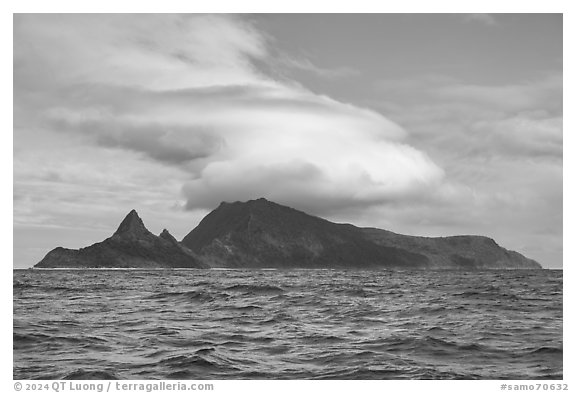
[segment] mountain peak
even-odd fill
[[[188,250],[184,248],[165,229],[160,236],[156,236],[147,230],[138,214],[135,210],[131,210],[125,217],[116,231],[112,236],[101,242],[76,250],[71,249],[57,248],[49,252],[35,267],[46,268],[62,267],[67,268],[102,268],[106,267],[119,268],[206,268],[207,266]]]
[[[144,234],[148,234],[149,232],[142,221],[137,212],[133,208],[123,220],[114,234],[114,236],[118,236],[128,234],[139,235]]]
[[[219,205],[219,207],[225,206],[229,206],[231,205],[236,206],[253,205],[257,204],[261,205],[268,204],[272,204],[274,203],[270,201],[263,197],[259,197],[261,198],[252,199],[244,201],[233,201],[235,202],[222,201]]]
[[[262,197],[255,199],[246,201],[245,203],[246,205],[257,206],[281,206],[276,203],[269,200],[263,197]]]
[[[235,202],[235,204],[237,204],[241,206],[243,206],[251,210],[252,209],[256,208],[257,209],[268,209],[287,207],[271,201],[265,198],[261,197],[260,198],[244,201],[246,202]]]
[[[178,243],[177,241],[170,233],[167,229],[163,229],[163,230],[159,236],[159,237],[169,241],[173,243]]]

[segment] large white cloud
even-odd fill
[[[22,127],[36,127],[40,132],[63,133],[72,139],[104,148],[121,149],[138,153],[141,157],[177,167],[191,176],[183,187],[188,209],[215,207],[221,200],[240,200],[263,196],[320,213],[336,208],[378,204],[420,193],[435,186],[444,173],[424,153],[402,143],[405,131],[378,113],[317,95],[290,81],[279,81],[265,75],[254,66],[252,60],[269,61],[265,36],[237,17],[202,15],[186,16],[164,15],[18,15],[15,20],[15,124]]]

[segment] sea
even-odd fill
[[[27,269],[13,271],[13,379],[415,379],[563,379],[563,278],[561,270],[434,271],[310,270],[100,270]]]

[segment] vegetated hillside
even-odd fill
[[[541,268],[539,264],[515,252],[506,250],[487,237],[475,236],[460,236],[441,238],[412,237],[374,228],[359,228],[349,224],[337,224],[261,198],[246,202],[223,203],[208,215],[182,240],[182,244],[191,249],[212,267],[247,268],[390,268],[413,269],[524,269]]]

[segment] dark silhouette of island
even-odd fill
[[[487,269],[541,269],[540,264],[516,252],[503,249],[492,239],[482,236],[456,236],[432,238],[402,235],[376,228],[360,228],[350,224],[338,224],[261,198],[245,202],[223,203],[209,214],[180,243],[165,229],[159,237],[148,231],[136,212],[132,210],[122,222],[112,237],[88,247],[77,250],[66,249],[59,247],[49,252],[35,267],[40,268],[324,268],[367,269],[458,269],[466,270]]]
[[[35,267],[42,268],[205,268],[210,267],[204,263],[188,249],[179,244],[177,240],[165,229],[158,237],[147,230],[136,211],[132,210],[124,219],[114,234],[109,238],[99,243],[77,250],[58,247],[48,253]]]

